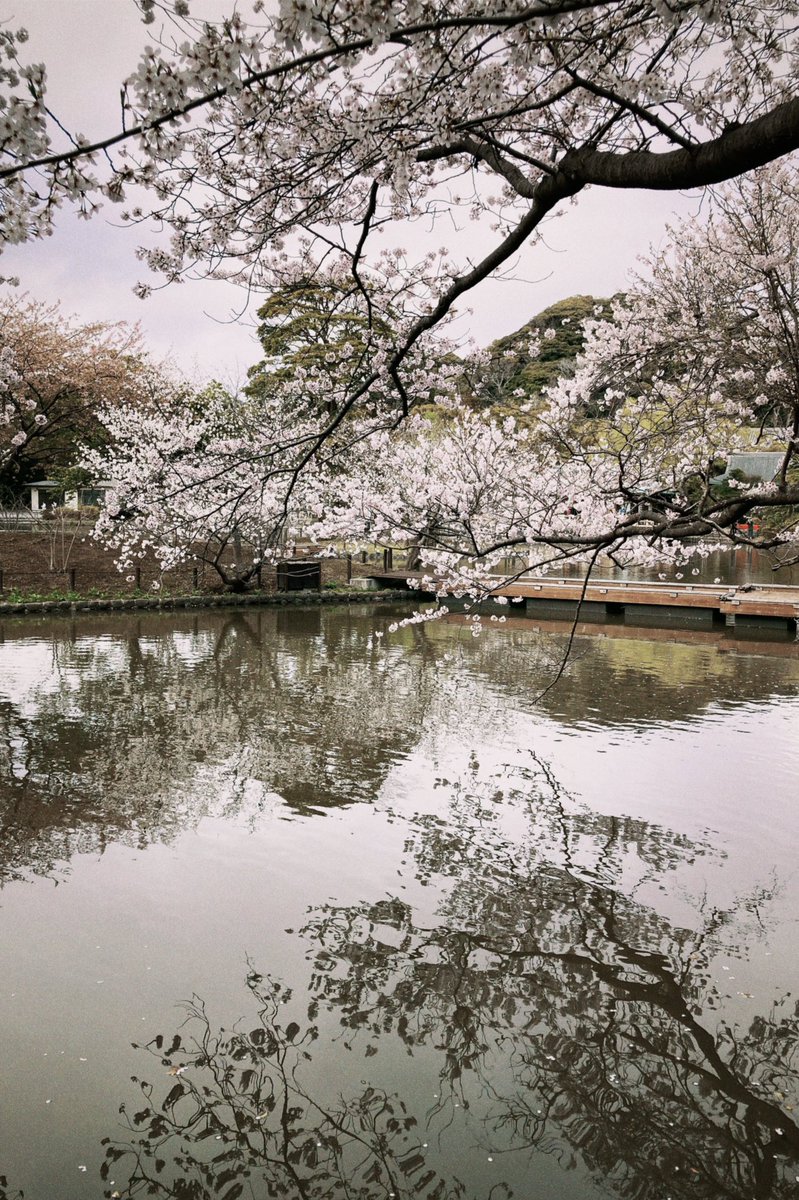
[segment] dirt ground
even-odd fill
[[[194,592],[217,592],[223,590],[220,578],[214,570],[200,562],[186,564],[164,573],[152,558],[145,558],[137,569],[120,572],[115,565],[113,555],[79,529],[73,541],[71,532],[62,538],[61,533],[0,530],[0,568],[3,598],[75,594],[82,597],[102,595],[124,596],[156,591],[166,595],[185,595]],[[322,586],[346,582],[347,566],[346,560],[321,557]],[[276,590],[276,573],[274,567],[263,567],[260,591]],[[368,574],[375,564],[361,564],[357,556],[351,567],[353,576]],[[297,553],[299,558],[309,556],[308,548],[300,547]]]

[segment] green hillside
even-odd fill
[[[529,396],[537,396],[546,387],[568,372],[583,345],[582,321],[597,314],[595,310],[609,311],[610,300],[587,295],[576,295],[565,299],[543,310],[515,332],[493,342],[489,347],[493,367],[490,391],[496,393],[490,398],[498,402],[519,387]],[[540,352],[537,358],[531,358],[528,347],[531,338],[537,330],[541,335]],[[554,330],[554,337],[548,338],[544,336],[546,330]],[[512,356],[505,358],[507,351]]]

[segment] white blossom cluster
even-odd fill
[[[790,499],[797,436],[795,318],[795,176],[788,167],[762,173],[719,198],[707,236],[699,225],[684,227],[654,265],[654,283],[641,280],[607,320],[588,322],[586,349],[573,374],[517,420],[500,421],[474,407],[481,397],[459,396],[457,357],[438,333],[463,297],[540,236],[541,221],[587,186],[681,188],[727,180],[798,147],[799,4],[790,0],[489,0],[478,8],[465,0],[286,0],[275,15],[239,4],[217,24],[195,19],[186,0],[137,0],[149,29],[161,10],[184,32],[148,46],[123,86],[124,126],[91,147],[76,134],[67,143],[47,107],[45,66],[23,62],[24,30],[0,34],[0,241],[47,235],[57,207],[68,202],[89,217],[103,198],[125,205],[122,218],[138,223],[154,215],[169,237],[141,254],[158,281],[176,282],[189,270],[275,293],[299,278],[345,278],[364,333],[337,347],[329,362],[280,374],[256,403],[215,395],[199,408],[148,416],[139,429],[108,412],[115,450],[94,464],[118,481],[117,513],[105,516],[99,532],[129,561],[145,547],[167,564],[205,542],[234,555],[237,573],[250,571],[300,513],[329,537],[407,542],[432,569],[467,590],[510,552],[534,566],[611,551],[621,563],[681,555],[681,538],[726,528],[756,500]],[[396,246],[398,222],[433,224],[454,208],[490,225],[496,241],[481,260],[456,263],[443,251],[415,264]],[[775,493],[748,487],[718,504],[712,483],[718,465],[760,422],[786,454]]]
[[[29,436],[21,422],[23,406],[16,400],[15,391],[21,380],[21,376],[17,368],[16,359],[12,346],[7,345],[0,347],[0,465],[6,459],[11,451],[25,444]],[[35,402],[30,400],[26,408],[35,409]],[[35,422],[40,423],[43,415],[36,413]]]
[[[655,567],[664,560],[680,563],[714,548],[753,507],[799,504],[799,463],[799,172],[790,166],[773,166],[718,191],[709,221],[691,220],[678,227],[627,296],[614,303],[610,315],[586,322],[586,344],[573,373],[554,385],[524,423],[456,402],[441,416],[412,418],[400,431],[376,433],[356,450],[328,494],[318,535],[418,546],[421,560],[446,589],[478,593],[496,585],[493,575],[513,553],[521,570],[544,570],[567,561],[591,564],[598,551],[613,555],[618,565]],[[721,478],[732,453],[759,448],[781,452],[781,466],[774,480]],[[796,537],[790,524],[773,539],[783,543]]]
[[[67,201],[89,216],[103,196],[121,202],[129,185],[140,184],[152,193],[152,209],[172,233],[172,246],[150,264],[173,280],[185,269],[231,270],[245,281],[275,286],[263,257],[300,232],[351,255],[361,234],[395,219],[421,218],[459,201],[498,228],[498,244],[529,239],[554,199],[568,198],[588,183],[645,187],[652,151],[691,150],[777,110],[795,96],[796,0],[597,0],[589,5],[568,0],[492,0],[478,7],[461,0],[282,0],[274,16],[259,3],[237,6],[219,23],[193,19],[186,0],[136,0],[148,26],[162,10],[184,34],[149,45],[123,86],[125,125],[91,148],[75,132],[67,146],[47,106],[45,66],[21,61],[25,30],[1,32],[6,65],[0,73],[0,162],[3,196],[0,237],[10,242],[48,233],[54,209]],[[494,188],[475,187],[475,173],[491,178]],[[686,186],[677,175],[652,186]],[[379,190],[369,218],[373,184]],[[112,151],[109,169],[101,151]]]
[[[350,333],[305,367],[267,360],[256,392],[236,400],[217,391],[192,409],[135,422],[121,409],[106,415],[114,449],[94,459],[97,472],[117,480],[116,494],[97,531],[129,564],[141,550],[153,550],[165,567],[196,552],[201,543],[227,549],[237,540],[248,548],[237,568],[246,573],[278,552],[281,535],[292,528],[348,548],[378,544],[407,547],[441,592],[485,596],[503,576],[559,569],[565,561],[591,567],[601,552],[621,566],[655,567],[710,553],[751,509],[799,504],[799,345],[799,176],[792,167],[778,165],[718,191],[709,222],[684,222],[610,313],[585,322],[585,345],[572,373],[514,415],[499,416],[464,387],[464,365],[452,345],[440,340],[433,355],[417,346],[405,365],[407,416],[397,420],[391,373],[393,340],[437,279],[438,259],[420,266],[410,287],[399,259],[387,255],[380,274],[364,271],[365,292],[350,290]],[[720,479],[731,454],[758,443],[783,455],[775,481]],[[342,294],[348,273],[319,269],[317,277]],[[772,539],[782,543],[794,536],[789,525]]]
[[[371,286],[369,306],[359,291],[350,296],[352,328],[361,331],[326,347],[323,360],[286,370],[281,360],[266,360],[254,394],[232,397],[216,386],[188,405],[184,395],[162,396],[158,407],[137,414],[129,407],[116,405],[101,414],[111,442],[107,449],[86,452],[86,466],[96,475],[116,483],[96,528],[95,535],[117,551],[120,566],[125,570],[143,553],[152,552],[165,569],[196,556],[212,563],[226,581],[248,582],[259,565],[279,557],[285,537],[308,528],[322,516],[346,460],[378,428],[387,432],[395,422],[394,403],[386,368],[395,334],[379,316],[388,310],[402,326],[404,304],[414,313],[425,288],[425,264],[416,264],[412,287],[397,269],[396,255],[387,255],[381,273],[364,273]],[[413,358],[408,404],[415,407],[447,399],[455,389],[458,370],[449,345],[440,339],[436,364],[427,363],[421,350]],[[335,270],[323,276],[331,289],[347,281]],[[359,404],[349,411],[353,395],[359,395]]]

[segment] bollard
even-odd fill
[[[346,582],[350,583],[352,579],[352,554],[347,552],[346,557]]]
[[[74,592],[76,589],[76,568],[73,567],[68,570],[69,590]]]
[[[360,552],[360,562],[366,565],[368,556],[367,557],[367,552],[364,548]]]
[[[199,572],[197,567],[195,566],[192,571],[192,584],[193,590],[197,591],[199,588]]]
[[[137,590],[141,590],[141,567],[137,566],[134,571],[135,581],[135,586]]]
[[[258,589],[261,590],[262,588],[262,565],[259,561],[256,568],[255,576]]]

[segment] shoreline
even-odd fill
[[[176,609],[199,609],[225,607],[272,607],[337,603],[381,603],[415,599],[420,601],[431,598],[428,593],[410,591],[406,589],[342,589],[323,591],[300,590],[288,592],[225,593],[160,597],[150,596],[123,598],[90,598],[34,601],[0,602],[0,616],[29,615],[43,613],[73,615],[80,612],[149,610],[154,611],[168,611]]]

